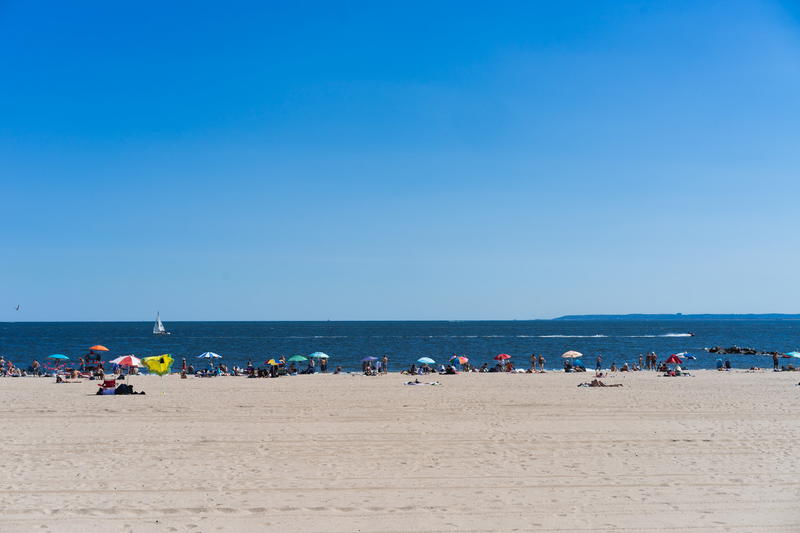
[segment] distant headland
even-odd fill
[[[621,321],[676,320],[736,320],[740,321],[757,320],[800,320],[800,314],[782,314],[778,313],[760,314],[688,314],[677,313],[673,314],[629,314],[617,315],[613,314],[603,315],[567,315],[556,318],[552,320],[617,320]]]

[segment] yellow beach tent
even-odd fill
[[[168,354],[163,354],[163,355],[147,357],[142,359],[143,363],[151,373],[157,374],[162,376],[166,374],[170,373],[171,367],[173,363],[173,358]]]

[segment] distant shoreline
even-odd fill
[[[673,320],[774,320],[800,320],[800,314],[780,314],[776,313],[762,314],[678,314],[633,314],[615,315],[611,314],[607,315],[567,315],[555,318],[552,320],[618,320],[622,321]]]
[[[755,314],[679,314],[603,314],[567,315],[551,318],[497,319],[418,319],[354,320],[254,320],[170,320],[169,324],[182,323],[245,323],[311,324],[322,323],[471,323],[494,322],[538,322],[561,321],[669,321],[716,320],[739,321],[776,320],[794,321],[800,319],[800,314],[783,314],[777,313]],[[152,323],[152,320],[84,320],[80,321],[72,320],[45,320],[41,321],[31,320],[4,321],[0,320],[0,324],[84,324],[88,323],[111,324],[141,324]]]

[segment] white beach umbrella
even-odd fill
[[[202,358],[210,359],[212,358],[216,359],[217,358],[221,358],[222,356],[212,352],[206,352],[196,357],[199,358],[197,359]]]
[[[567,359],[575,359],[579,358],[583,356],[583,354],[579,352],[570,350],[570,351],[565,352],[561,357]]]

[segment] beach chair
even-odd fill
[[[103,383],[98,385],[100,388],[97,394],[102,395],[111,395],[115,394],[116,386],[116,378],[112,379],[104,379]]]

